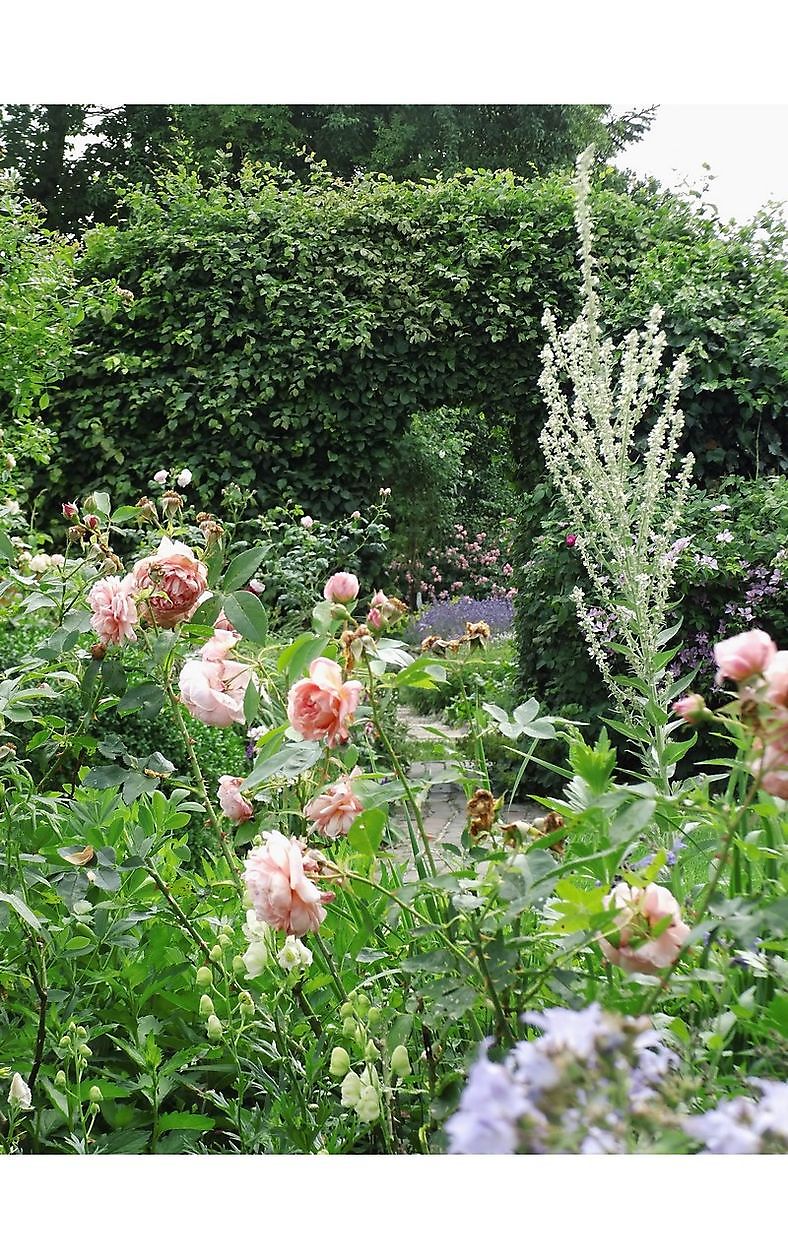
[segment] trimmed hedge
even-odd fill
[[[520,484],[532,486],[541,465],[535,441],[543,410],[537,386],[544,305],[570,315],[577,303],[573,194],[567,178],[555,176],[526,183],[508,173],[477,173],[415,185],[369,176],[345,185],[319,168],[306,186],[281,171],[247,170],[236,189],[218,183],[208,189],[186,172],[169,177],[157,191],[131,194],[129,223],[89,232],[81,268],[85,279],[115,278],[135,299],[113,319],[87,318],[73,369],[51,404],[60,446],[41,490],[53,515],[61,498],[101,487],[117,502],[137,497],[156,468],[190,466],[204,507],[214,507],[228,481],[253,488],[263,509],[292,496],[314,515],[331,518],[368,500],[396,465],[398,442],[414,413],[441,406],[471,408],[510,426]],[[699,455],[700,470],[785,468],[788,455],[777,421],[785,400],[786,271],[775,253],[776,227],[761,244],[747,228],[721,238],[717,226],[674,197],[639,188],[628,195],[611,186],[621,179],[603,171],[594,200],[603,294],[612,332],[641,320],[655,298],[665,305],[671,346],[702,339],[683,395],[687,440]]]

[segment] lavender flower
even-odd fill
[[[701,1115],[687,1118],[683,1123],[684,1132],[703,1145],[704,1153],[741,1155],[767,1153],[785,1153],[788,1148],[788,1083],[750,1077],[749,1083],[761,1093],[758,1101],[745,1096],[724,1100],[715,1108]]]
[[[450,1139],[449,1153],[470,1154],[514,1154],[518,1143],[518,1122],[528,1105],[506,1065],[490,1063],[486,1053],[491,1042],[488,1038],[482,1045],[480,1056],[471,1069],[460,1107],[447,1123],[446,1130]]]
[[[493,638],[511,633],[514,615],[513,603],[510,598],[502,597],[479,599],[464,596],[454,601],[439,600],[424,609],[413,627],[414,637],[420,639],[432,635],[447,640],[461,636],[464,632],[466,622],[486,622],[490,627]]]

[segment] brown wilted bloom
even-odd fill
[[[87,535],[88,531],[80,524],[70,526],[67,532],[69,537],[73,541],[82,542]]]
[[[469,831],[471,836],[475,838],[481,834],[492,831],[496,813],[501,803],[501,799],[496,800],[491,792],[486,789],[477,789],[467,803],[466,809],[469,820]]]
[[[197,515],[197,523],[206,540],[206,544],[209,545],[218,540],[224,533],[224,529],[212,514],[202,512]]]
[[[183,509],[185,500],[176,490],[170,489],[163,493],[161,500],[162,506],[166,516],[172,517],[179,511]]]
[[[8,757],[15,754],[15,746],[9,743],[0,744],[0,760],[4,760]]]
[[[475,623],[466,622],[466,631],[459,641],[461,643],[466,643],[472,646],[486,647],[491,637],[491,632],[489,624],[484,621],[480,621]]]
[[[158,522],[158,513],[155,505],[149,497],[144,496],[138,500],[135,506],[138,508],[141,521],[148,521],[154,523]]]
[[[436,635],[431,635],[422,640],[419,650],[423,653],[431,652],[437,655],[445,655],[446,651],[450,649],[451,642],[447,641]]]
[[[504,825],[502,829],[506,842],[514,846],[519,841],[532,843],[560,829],[565,826],[565,821],[561,815],[555,811],[551,811],[547,815],[536,818],[530,823],[519,821]],[[560,839],[548,847],[559,855],[564,853],[565,846],[564,839]]]
[[[134,301],[134,294],[129,290],[124,288],[118,287],[117,291],[122,300],[128,303]]]
[[[366,624],[360,624],[354,629],[346,628],[340,636],[340,643],[344,653],[344,663],[346,672],[351,673],[361,658],[366,653],[374,653],[375,647],[374,641]]]
[[[90,650],[92,658],[96,660],[101,660],[105,657],[107,649],[105,644],[98,642],[93,644]]]

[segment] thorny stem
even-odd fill
[[[231,877],[238,891],[243,888],[238,871],[238,859],[232,850],[210,799],[199,762],[194,751],[193,742],[183,719],[178,700],[174,693],[169,677],[165,675],[164,684],[176,724],[183,740],[194,778],[195,788],[218,840],[229,869]]]

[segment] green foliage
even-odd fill
[[[758,625],[780,642],[788,640],[788,602],[785,579],[788,563],[785,547],[788,530],[788,486],[783,478],[763,478],[751,481],[728,477],[712,490],[693,490],[679,531],[690,540],[676,566],[672,599],[677,603],[675,620],[683,618],[679,637],[683,645],[672,668],[681,675],[699,667],[701,672],[693,687],[712,685],[711,647],[715,641]],[[610,705],[601,675],[588,654],[577,620],[571,590],[578,585],[585,589],[585,575],[576,550],[565,543],[574,525],[546,485],[537,486],[524,502],[514,542],[517,589],[516,614],[520,687],[523,694],[538,693],[555,713],[597,725]],[[606,626],[609,639],[615,642],[615,626]],[[717,538],[729,531],[731,541]],[[725,504],[725,513],[714,510]]]
[[[44,461],[49,448],[49,435],[41,417],[49,405],[49,391],[65,371],[77,329],[87,311],[104,318],[118,302],[114,286],[80,285],[75,275],[79,248],[43,228],[40,210],[19,195],[16,184],[0,178],[0,417],[3,462],[0,466],[0,483],[14,487],[13,460],[30,459]]]
[[[510,432],[519,484],[533,483],[542,406],[537,387],[543,305],[571,313],[576,303],[572,189],[560,176],[524,183],[510,174],[471,174],[414,186],[366,176],[344,186],[317,167],[306,185],[274,170],[244,170],[237,186],[218,182],[207,188],[184,171],[168,178],[157,192],[130,193],[130,222],[89,233],[82,273],[85,279],[115,277],[135,294],[133,302],[116,321],[85,320],[79,360],[52,408],[61,444],[53,481],[108,488],[119,498],[135,495],[155,467],[189,463],[210,508],[229,479],[253,490],[263,510],[292,497],[312,515],[329,519],[369,500],[369,467],[389,485],[399,463],[401,441],[413,415],[439,407],[466,408]],[[719,469],[718,446],[745,469],[778,467],[786,462],[776,421],[785,403],[784,349],[785,283],[774,239],[759,243],[749,229],[720,237],[717,226],[673,197],[637,190],[630,196],[608,187],[603,173],[593,206],[602,265],[602,297],[616,324],[627,324],[656,297],[665,305],[668,333],[676,346],[698,341],[699,326],[685,314],[692,300],[685,267],[705,268],[729,308],[732,298],[758,316],[755,340],[730,319],[708,334],[708,359],[697,351],[683,396],[687,440],[699,455],[700,475]],[[716,363],[715,390],[709,390],[708,362]]]
[[[527,176],[570,164],[576,153],[592,141],[603,154],[611,154],[647,129],[654,113],[647,110],[610,118],[605,105],[135,105],[112,106],[62,105],[7,105],[0,114],[0,163],[20,173],[26,193],[46,207],[49,225],[72,231],[84,223],[108,221],[117,211],[121,185],[152,185],[160,166],[170,164],[185,152],[204,176],[220,167],[236,177],[246,161],[280,164],[307,178],[312,154],[339,175],[351,177],[359,171],[384,172],[397,178],[421,179],[438,173],[449,175],[471,168],[511,169]]]
[[[433,411],[415,415],[399,446],[399,456],[392,480],[393,552],[410,566],[432,546],[438,545],[448,534],[463,495],[464,483],[464,456],[470,441],[464,422],[466,418],[462,411],[442,407]]]

